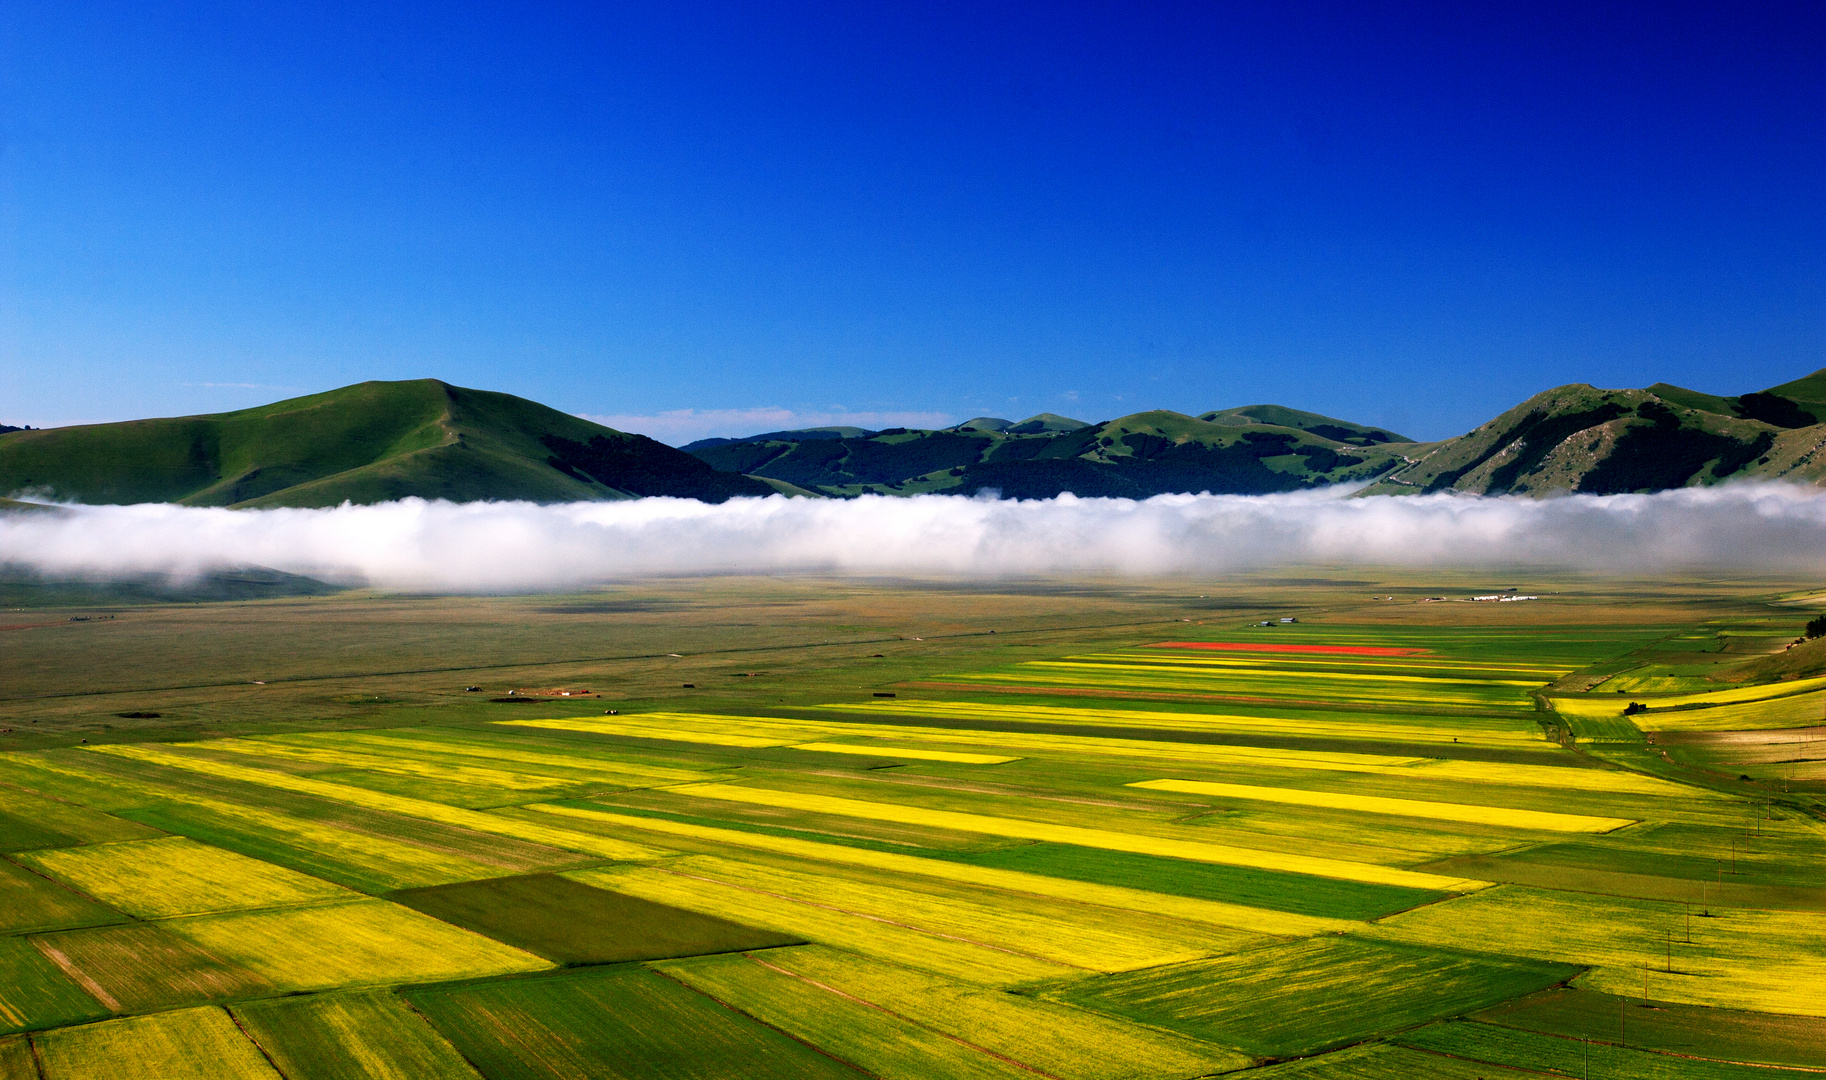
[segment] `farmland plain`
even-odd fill
[[[1768,683],[1728,679],[1739,666],[1782,651],[1820,604],[1818,582],[1758,579],[1606,580],[1504,571],[1505,580],[1355,569],[1195,582],[669,580],[559,596],[419,597],[359,592],[268,601],[69,608],[54,589],[0,632],[0,1077],[481,1077],[1043,1077],[1089,1080],[1235,1075],[1360,1078],[1556,1075],[1779,1078],[1826,1065],[1826,715],[1818,671]],[[1499,604],[1447,599],[1514,585],[1541,600]]]

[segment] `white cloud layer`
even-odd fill
[[[1062,498],[1022,502],[942,496],[868,497],[847,501],[769,497],[709,505],[677,498],[573,504],[403,502],[316,510],[229,511],[156,504],[0,514],[0,562],[60,577],[189,576],[221,567],[262,566],[337,581],[398,589],[465,592],[556,588],[651,575],[788,572],[1005,576],[1086,572],[1213,575],[1256,567],[1317,563],[1464,567],[1530,565],[1627,571],[1715,568],[1826,571],[1826,491],[1778,484],[1741,484],[1640,496],[1577,496],[1540,500],[1447,495],[1350,499],[1338,491],[1268,496],[1163,496],[1144,501]]]
[[[815,427],[850,426],[876,430],[893,427],[938,428],[957,422],[950,414],[931,412],[865,412],[841,410],[799,411],[776,407],[710,410],[684,409],[649,415],[611,415],[581,414],[583,418],[622,431],[649,436],[655,440],[675,446],[708,437],[737,438],[776,431]]]

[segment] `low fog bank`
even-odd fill
[[[1266,496],[1163,496],[1141,501],[1073,498],[1021,502],[949,496],[865,497],[853,500],[737,499],[717,506],[676,499],[571,504],[404,502],[314,510],[229,511],[158,504],[69,508],[57,513],[0,513],[0,564],[50,577],[108,580],[157,574],[186,579],[225,567],[261,566],[335,582],[408,590],[464,592],[553,589],[632,577],[681,574],[800,572],[1001,576],[1090,571],[1139,575],[1204,573],[1306,563],[1471,567],[1521,564],[1638,572],[1708,567],[1789,571],[1826,568],[1826,491],[1780,484],[1741,484],[1643,495],[1534,499],[1442,495],[1351,499],[1341,490]]]

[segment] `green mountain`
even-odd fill
[[[1404,462],[1392,444],[1399,437],[1354,424],[1283,409],[1285,416],[1335,426],[1342,438],[1257,419],[1223,422],[1166,411],[1143,412],[1092,426],[1048,413],[1017,423],[986,417],[937,432],[894,429],[853,438],[788,439],[779,434],[711,446],[696,442],[687,449],[718,469],[772,479],[825,495],[952,493],[969,494],[992,488],[1011,498],[1046,498],[1068,491],[1083,497],[1142,497],[1181,492],[1256,494],[1370,479]]]
[[[1399,448],[1407,460],[1367,489],[1365,493],[1398,494],[1452,490],[1488,494],[1620,493],[1661,490],[1743,478],[1786,479],[1816,483],[1826,480],[1826,373],[1826,368],[1802,379],[1738,397],[1720,397],[1662,383],[1638,390],[1605,390],[1578,383],[1540,393],[1462,437],[1431,444],[1412,444]]]
[[[763,481],[718,472],[694,457],[640,435],[622,433],[511,395],[460,388],[430,379],[400,382],[370,382],[236,412],[0,433],[0,490],[89,503],[175,502],[193,506],[310,507],[372,503],[412,496],[456,500],[519,499],[548,502],[672,495],[718,502],[736,495],[767,495],[775,489]]]
[[[1045,412],[1008,425],[1003,431],[1012,434],[1046,434],[1076,431],[1091,426],[1085,422],[1049,412]]]
[[[63,428],[0,431],[0,495],[97,503],[162,502],[231,507],[328,506],[417,496],[455,500],[514,499],[548,502],[670,495],[716,502],[742,495],[972,494],[992,489],[1009,498],[1044,498],[1061,494],[1139,498],[1168,493],[1262,494],[1353,482],[1378,495],[1457,491],[1493,494],[1615,493],[1647,491],[1752,477],[1826,483],[1826,375],[1826,370],[1762,391],[1727,398],[1660,383],[1641,390],[1605,390],[1579,384],[1542,392],[1462,437],[1424,445],[1387,430],[1275,405],[1254,405],[1191,416],[1157,409],[1091,425],[1047,412],[1018,422],[983,416],[945,430],[818,428],[694,442],[681,451],[505,394],[458,388],[435,380],[371,382],[237,412]],[[0,512],[26,509],[0,497]]]
[[[1256,405],[1202,414],[1199,419],[1228,426],[1270,425],[1306,431],[1329,439],[1360,446],[1366,446],[1392,442],[1411,443],[1411,439],[1382,430],[1334,418],[1275,405]]]

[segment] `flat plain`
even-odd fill
[[[1723,577],[1623,581],[1514,570],[1488,575],[1353,570],[1208,581],[836,581],[811,578],[668,580],[555,596],[433,597],[360,592],[254,601],[69,606],[80,591],[12,589],[0,645],[0,1077],[806,1077],[1261,1077],[1806,1076],[1826,1066],[1826,665],[1759,681],[1736,674],[1781,656],[1826,599],[1817,582]],[[1538,601],[1469,602],[1512,585]]]

